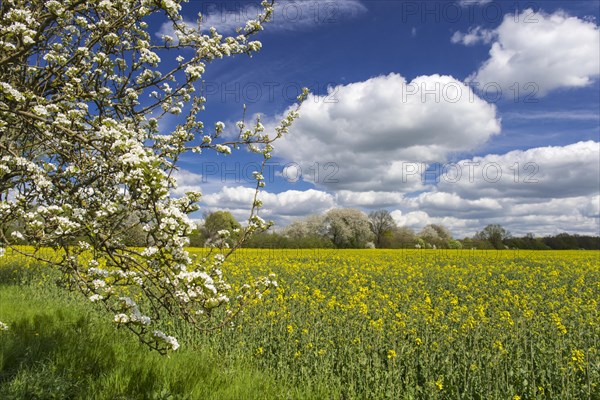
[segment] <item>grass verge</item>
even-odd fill
[[[251,359],[225,360],[209,348],[183,348],[167,358],[151,352],[136,342],[135,338],[107,323],[108,318],[92,304],[55,286],[48,284],[11,284],[0,281],[0,319],[9,325],[9,331],[0,332],[0,399],[215,399],[320,398],[324,393],[309,393],[286,385],[253,365]]]

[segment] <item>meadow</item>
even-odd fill
[[[600,399],[600,358],[598,351],[600,336],[600,252],[582,251],[350,250],[267,250],[243,249],[233,254],[223,270],[233,284],[244,282],[248,277],[276,273],[280,286],[246,308],[233,324],[217,332],[197,334],[177,321],[165,321],[181,338],[182,348],[166,358],[150,352],[108,322],[112,319],[96,306],[54,284],[54,275],[41,266],[7,254],[0,262],[0,320],[8,324],[11,330],[0,332],[0,398],[5,399],[139,399],[306,399]]]

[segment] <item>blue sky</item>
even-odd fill
[[[204,77],[208,102],[203,119],[208,127],[220,120],[232,129],[246,103],[249,117],[259,113],[267,127],[273,127],[303,85],[312,91],[289,135],[275,146],[274,159],[268,170],[263,216],[275,220],[280,227],[295,219],[337,207],[354,207],[367,211],[383,208],[390,210],[397,223],[418,230],[428,223],[443,223],[458,237],[471,235],[489,223],[500,223],[514,233],[552,234],[564,231],[600,235],[600,56],[600,1],[423,1],[299,0],[279,2],[273,22],[258,37],[264,48],[253,57],[238,56],[209,64]],[[227,157],[208,153],[184,158],[179,175],[180,190],[198,188],[205,194],[204,210],[228,209],[241,219],[246,215],[252,194],[250,175],[259,160],[242,150]],[[219,1],[184,3],[184,13],[192,18],[199,11],[203,12],[206,27],[212,25],[225,35],[256,13],[257,2]]]

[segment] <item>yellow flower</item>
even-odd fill
[[[545,391],[544,387],[538,386],[537,388],[540,393],[541,391],[542,395]]]
[[[437,388],[437,389],[441,391],[443,388],[443,378],[439,378],[435,383],[435,384]]]
[[[397,356],[397,354],[395,350],[391,349],[392,350],[388,350],[387,355],[388,359],[395,359]]]
[[[575,370],[584,371],[584,363],[585,355],[583,351],[579,350],[572,350],[571,357],[571,359],[569,363]]]

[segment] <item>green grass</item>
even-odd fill
[[[226,360],[210,348],[196,344],[194,348],[183,348],[167,358],[150,351],[138,343],[133,336],[108,324],[109,316],[83,299],[51,284],[36,282],[29,273],[26,284],[7,284],[6,281],[19,281],[24,279],[9,279],[6,273],[0,276],[0,320],[10,325],[10,331],[0,332],[0,399],[225,399],[322,398],[325,393],[310,393],[287,386],[267,372],[261,371],[248,359]]]

